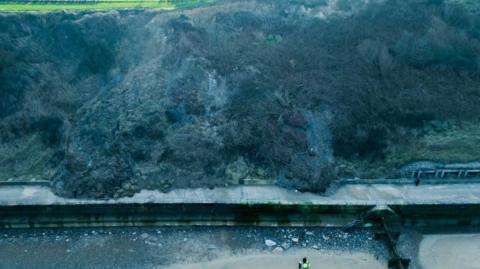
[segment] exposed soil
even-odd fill
[[[445,161],[472,161],[480,158],[479,151],[457,152],[479,144],[476,125],[480,109],[480,17],[476,8],[458,1],[411,0],[407,1],[341,1],[309,0],[283,1],[246,1],[222,1],[212,6],[176,11],[9,13],[0,14],[0,180],[39,179],[53,180],[56,193],[69,197],[117,197],[131,195],[141,189],[157,189],[168,191],[174,188],[222,186],[236,184],[249,184],[253,179],[290,188],[321,192],[337,177],[396,177],[399,167],[411,161],[438,157]],[[447,139],[453,133],[462,133],[465,139]]]

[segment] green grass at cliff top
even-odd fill
[[[194,7],[215,2],[215,0],[199,0],[177,1],[162,1],[140,0],[107,0],[89,1],[91,0],[73,1],[68,0],[60,1],[45,1],[33,0],[28,2],[24,1],[17,1],[14,0],[10,1],[0,1],[0,11],[46,11],[69,10],[106,10],[129,9],[173,9]]]
[[[420,130],[419,134],[408,143],[393,143],[388,145],[384,153],[385,158],[376,160],[354,158],[342,162],[343,170],[347,177],[352,177],[357,176],[365,178],[372,178],[399,176],[399,174],[394,174],[404,165],[417,161],[431,161],[445,163],[464,163],[480,161],[480,121],[466,122],[437,122],[428,124]]]

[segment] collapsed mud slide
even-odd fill
[[[185,10],[147,11],[0,13],[0,180],[20,181],[38,179],[52,181],[56,195],[72,198],[115,198],[133,195],[142,189],[169,191],[180,188],[214,187],[252,183],[255,179],[291,189],[321,192],[336,178],[390,178],[400,176],[400,167],[415,160],[470,163],[479,159],[479,132],[480,35],[476,1],[365,1],[308,0],[289,1],[267,0],[225,0],[208,6]],[[478,171],[462,171],[456,174],[474,176]],[[450,177],[452,171],[440,171]]]

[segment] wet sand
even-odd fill
[[[480,269],[480,234],[464,234],[458,235],[453,234],[449,235],[426,235],[420,245],[419,257],[420,263],[424,269]]]
[[[324,252],[312,250],[300,251],[277,254],[256,254],[238,257],[227,257],[208,262],[189,264],[183,264],[168,268],[177,269],[253,269],[297,269],[299,260],[304,256],[308,257],[312,265],[312,269],[387,269],[386,263],[376,260],[372,254],[357,252],[353,253],[343,252]]]

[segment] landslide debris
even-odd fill
[[[56,193],[70,197],[116,197],[130,195],[142,188],[169,190],[173,188],[222,186],[249,182],[254,179],[300,190],[323,191],[334,178],[371,176],[375,177],[396,176],[400,166],[409,161],[438,156],[448,160],[454,144],[443,145],[441,155],[434,154],[438,143],[428,144],[432,135],[437,141],[458,129],[466,133],[467,145],[479,145],[473,132],[480,111],[480,19],[477,9],[462,2],[417,0],[401,1],[326,1],[322,0],[266,1],[223,1],[208,7],[179,11],[160,11],[17,13],[0,13],[0,179],[52,179]],[[461,161],[469,161],[480,158],[478,151],[468,152]],[[425,152],[419,153],[412,148],[421,141]]]

